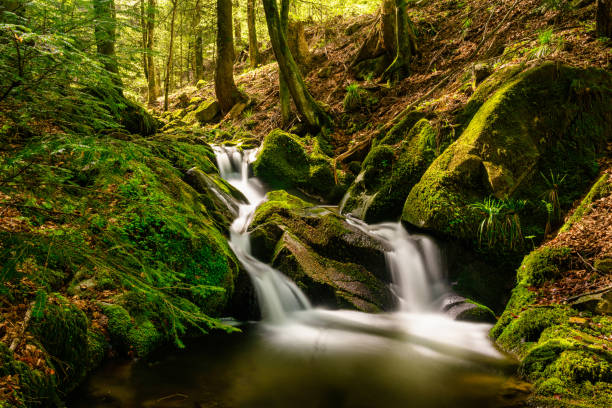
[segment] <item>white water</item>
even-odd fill
[[[384,242],[392,249],[386,253],[387,264],[393,280],[392,290],[399,300],[399,310],[393,313],[369,314],[353,311],[332,311],[312,308],[307,298],[293,282],[280,272],[252,257],[247,229],[256,209],[265,199],[265,188],[257,178],[249,177],[249,166],[255,159],[257,151],[250,151],[243,153],[232,147],[214,147],[221,176],[245,195],[249,202],[239,205],[239,214],[231,227],[231,246],[239,260],[250,275],[255,287],[263,318],[278,345],[305,350],[341,352],[347,350],[387,347],[398,342],[422,354],[445,358],[488,362],[502,358],[488,338],[489,325],[454,321],[437,311],[439,306],[438,299],[449,291],[445,283],[440,251],[434,241],[424,235],[410,235],[400,223],[387,223],[370,226],[358,220],[348,219],[349,223],[371,236]]]

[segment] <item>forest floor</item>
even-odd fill
[[[336,119],[332,141],[337,156],[371,136],[381,126],[389,122],[409,106],[420,107],[436,114],[437,127],[453,127],[453,119],[465,105],[473,91],[473,67],[477,64],[486,64],[494,71],[506,65],[523,64],[548,60],[579,67],[595,67],[611,69],[612,65],[612,49],[595,35],[595,2],[587,0],[576,2],[578,8],[556,10],[545,6],[543,0],[495,0],[487,1],[469,0],[459,1],[421,1],[409,11],[418,39],[419,53],[411,62],[411,75],[397,84],[378,83],[376,79],[358,81],[351,69],[351,63],[362,43],[379,20],[379,15],[365,15],[347,19],[340,16],[322,24],[313,24],[305,26],[305,35],[316,61],[324,60],[315,67],[305,67],[305,80],[314,98],[323,103]],[[276,62],[252,70],[244,63],[236,66],[236,85],[257,102],[236,120],[225,120],[221,126],[247,128],[260,140],[273,129],[282,127],[279,105],[278,72]],[[346,113],[343,106],[346,89],[350,84],[358,84],[368,92],[373,103],[356,112]],[[178,91],[173,95],[175,100],[181,94],[214,99],[214,83],[198,90],[191,86]]]

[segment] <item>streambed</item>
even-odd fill
[[[391,287],[398,301],[397,311],[375,314],[344,310],[331,311],[312,307],[306,295],[286,276],[252,256],[247,229],[257,206],[265,200],[265,189],[258,179],[249,176],[249,166],[256,152],[241,152],[234,148],[216,148],[218,164],[222,176],[243,194],[249,202],[230,202],[237,218],[232,226],[230,244],[240,262],[250,275],[257,294],[263,320],[257,323],[242,324],[240,333],[209,335],[190,344],[183,350],[163,350],[139,362],[110,362],[92,375],[83,386],[72,395],[69,407],[411,407],[435,408],[450,407],[500,407],[517,406],[512,392],[508,392],[507,380],[514,370],[514,364],[497,351],[488,337],[489,324],[456,321],[440,312],[440,304],[449,293],[435,242],[426,236],[409,234],[398,222],[370,226],[353,219],[346,221],[372,238],[385,242],[387,265],[393,280]]]

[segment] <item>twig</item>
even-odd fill
[[[598,274],[600,274],[600,271],[599,271],[592,265],[584,259],[578,251],[576,251],[576,253],[578,256],[582,261],[582,262],[590,268],[591,268],[592,271]]]
[[[33,301],[29,306],[28,310],[27,310],[20,330],[16,337],[12,341],[8,349],[12,352],[14,352],[21,341],[21,339],[25,332],[28,326],[29,322],[31,318],[34,305]]]

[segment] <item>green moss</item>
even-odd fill
[[[88,321],[84,313],[61,296],[56,294],[44,307],[44,311],[32,319],[30,330],[36,337],[47,352],[59,366],[56,371],[61,374],[59,378],[62,385],[66,389],[70,390],[85,376],[89,354],[87,333]]]
[[[396,124],[385,134],[380,137],[378,142],[379,144],[394,145],[405,139],[409,139],[408,133],[414,127],[416,123],[423,119],[426,114],[422,111],[417,109],[407,113],[403,119]]]
[[[497,339],[498,344],[508,351],[523,357],[529,348],[539,341],[540,336],[545,329],[559,323],[563,320],[568,318],[567,311],[562,308],[552,308],[537,307],[530,308],[522,312],[507,325]]]
[[[544,246],[530,253],[524,260],[518,271],[517,278],[520,284],[525,285],[539,285],[548,280],[558,278],[560,271],[559,266],[567,259],[571,251],[568,247],[557,248]]]
[[[610,193],[612,189],[612,185],[610,182],[610,176],[607,174],[603,174],[592,187],[588,194],[584,198],[560,230],[560,232],[564,232],[569,231],[574,224],[589,213],[593,202],[602,197]]]
[[[103,313],[108,317],[108,324],[107,328],[110,336],[113,343],[119,346],[121,351],[125,353],[131,352],[138,356],[144,356],[160,344],[163,339],[161,335],[150,320],[143,320],[137,323],[124,308],[118,305],[102,304]]]
[[[405,203],[402,219],[412,224],[451,237],[473,240],[478,230],[479,217],[469,205],[491,195],[501,198],[511,197],[538,202],[548,186],[538,173],[561,168],[568,172],[567,185],[560,195],[565,210],[571,204],[571,200],[582,194],[593,174],[593,164],[596,157],[603,152],[603,145],[611,135],[610,127],[603,126],[612,119],[612,75],[599,70],[583,70],[550,64],[544,64],[511,77],[493,93],[480,107],[461,136],[436,159],[410,193]],[[533,212],[520,221],[524,228],[533,231],[546,222],[546,215],[543,209],[534,208]],[[584,99],[580,93],[573,90],[573,84],[580,81],[582,91],[589,94]]]
[[[298,188],[310,194],[329,200],[337,200],[347,188],[336,184],[331,159],[325,155],[324,150],[317,138],[311,146],[312,153],[308,154],[304,143],[295,136],[277,129],[270,133],[264,140],[263,147],[253,165],[254,174],[275,189],[283,189]]]
[[[406,137],[398,146],[390,146],[383,144],[379,144],[372,149],[362,164],[362,172],[349,191],[349,197],[344,206],[342,212],[348,212],[371,223],[398,219],[400,215],[402,206],[411,189],[418,181],[439,150],[436,144],[437,134],[435,130],[427,119],[421,119],[411,128]]]

